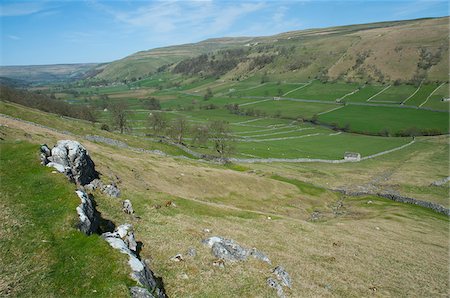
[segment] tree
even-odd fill
[[[209,127],[206,125],[202,125],[198,124],[200,125],[196,125],[192,128],[193,142],[199,145],[205,145],[209,138]]]
[[[101,101],[100,104],[102,109],[104,109],[108,107],[109,96],[106,94],[101,94],[99,97]]]
[[[157,99],[153,97],[149,97],[151,98],[146,99],[146,105],[149,110],[160,110],[161,108],[160,101]]]
[[[130,129],[127,122],[127,118],[129,117],[129,113],[127,110],[129,105],[125,102],[121,101],[119,102],[113,103],[109,105],[109,109],[111,113],[111,118],[113,126],[119,129],[120,133],[122,133],[125,131]]]
[[[159,136],[163,135],[168,125],[168,121],[164,113],[160,112],[149,113],[148,123],[150,129],[154,135],[158,135]]]
[[[220,157],[223,157],[228,155],[234,151],[234,139],[231,134],[231,130],[228,123],[224,121],[212,121],[209,125],[210,138],[213,142],[214,146],[214,150],[219,153]]]
[[[212,99],[213,94],[211,89],[208,87],[206,91],[206,95],[205,93],[204,98],[205,101],[210,99],[211,97]]]
[[[183,140],[185,135],[189,130],[189,125],[187,120],[185,117],[181,117],[172,121],[169,130],[170,136],[179,144],[183,144]]]

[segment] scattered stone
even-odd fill
[[[98,232],[100,219],[99,214],[95,207],[95,203],[92,197],[88,196],[84,191],[78,190],[76,192],[81,201],[81,203],[76,209],[79,216],[80,221],[78,227],[81,231],[87,235],[90,235]]]
[[[145,288],[135,286],[130,288],[130,293],[132,298],[154,298],[154,296]]]
[[[376,226],[378,227],[375,227],[376,230],[380,230],[380,227]]]
[[[187,255],[191,257],[195,257],[197,254],[196,249],[194,248],[189,248],[187,252]]]
[[[201,241],[206,245],[212,248],[212,254],[219,259],[230,261],[241,261],[246,260],[249,256],[253,256],[254,258],[271,264],[270,259],[263,253],[259,251],[255,248],[251,249],[247,249],[241,246],[233,240],[229,239],[225,239],[221,237],[214,236]]]
[[[283,298],[285,297],[284,292],[281,286],[277,281],[270,277],[267,279],[267,283],[269,287],[276,289],[277,293],[277,295],[279,298]]]
[[[123,212],[125,212],[127,214],[133,214],[134,212],[132,205],[130,200],[124,200],[122,203],[122,208]]]
[[[333,288],[332,287],[330,284],[327,284],[323,287],[326,289],[330,291],[332,291]]]
[[[272,219],[271,216],[268,216],[267,219],[270,220]]]
[[[113,181],[112,183],[105,186],[104,187],[101,191],[111,197],[116,198],[120,196],[120,191],[119,189]]]
[[[372,204],[373,202],[374,201],[370,200],[366,203],[368,204]]]
[[[184,261],[184,259],[182,255],[180,254],[178,254],[169,259],[172,261],[177,262]]]
[[[291,288],[291,279],[289,275],[284,269],[282,266],[276,266],[278,267],[274,268],[273,272],[280,281],[281,281],[282,285],[286,286],[290,288]]]
[[[212,265],[220,268],[225,268],[225,263],[223,259],[216,259],[218,260],[214,260],[212,264],[214,264]]]
[[[189,276],[185,273],[181,273],[179,276],[179,278],[187,280],[185,279],[189,279]]]
[[[231,261],[241,261],[247,259],[249,252],[238,244],[231,240],[224,239],[223,241],[214,243],[212,247],[212,252],[215,257]]]
[[[314,221],[319,220],[321,217],[321,215],[319,211],[315,211],[311,213],[311,220]]]
[[[212,231],[210,229],[206,228],[202,230],[204,231],[202,232],[206,233],[210,233]]]
[[[251,252],[250,250],[250,255],[254,257],[256,259],[258,259],[267,263],[271,265],[271,262],[269,258],[263,253],[259,251],[255,248],[252,248]]]
[[[169,200],[169,202],[168,200],[165,204],[166,207],[177,207],[175,203],[175,202]]]
[[[339,241],[336,241],[335,243],[334,241],[332,245],[335,247],[339,247],[343,244]]]

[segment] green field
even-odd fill
[[[391,85],[391,86],[381,93],[370,99],[370,102],[377,103],[397,103],[399,104],[406,99],[416,91],[417,87],[410,85],[401,85],[397,86]]]
[[[354,83],[322,83],[318,81],[314,81],[307,86],[303,88],[293,92],[287,95],[287,97],[293,98],[314,100],[333,101],[344,96],[345,95],[354,91],[358,88],[359,85]]]
[[[319,116],[319,121],[330,124],[335,123],[342,127],[349,123],[351,131],[363,133],[378,133],[384,130],[388,131],[392,134],[409,129],[414,128],[418,130],[434,130],[443,133],[448,133],[449,114],[445,112],[435,112],[431,111],[406,108],[395,108],[370,106],[372,107],[349,105],[341,109]]]

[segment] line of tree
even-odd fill
[[[45,94],[41,94],[25,90],[20,90],[12,88],[8,86],[0,85],[0,100],[4,101],[13,102],[25,106],[41,110],[41,111],[53,113],[63,116],[86,120],[92,122],[96,122],[96,115],[91,107],[86,105],[73,105],[66,102],[49,96]]]
[[[204,147],[211,143],[213,151],[221,157],[225,157],[233,152],[235,141],[232,135],[228,122],[222,121],[212,121],[205,124],[199,124],[191,126],[188,120],[184,117],[179,117],[169,121],[164,113],[160,112],[154,112],[149,114],[148,123],[150,135],[151,135],[161,138],[170,138],[176,143],[183,145],[185,145],[185,140],[188,135],[192,137],[192,144]]]

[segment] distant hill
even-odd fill
[[[249,42],[253,38],[241,37],[236,38],[225,38],[209,39],[198,43],[186,44],[174,46],[153,49],[136,53],[119,60],[107,64],[95,78],[117,81],[125,79],[129,80],[133,78],[145,77],[154,72],[159,68],[169,64],[176,63],[184,59],[197,56],[201,54],[215,51],[221,49],[239,47]]]
[[[209,40],[197,43],[163,48],[140,52],[107,65],[96,77],[111,80],[117,80],[143,77],[166,65],[179,64],[171,67],[177,72],[189,75],[198,74],[209,76],[221,76],[225,79],[238,80],[257,75],[262,76],[266,74],[273,80],[303,81],[314,78],[325,80],[339,80],[381,82],[419,82],[423,80],[436,81],[448,81],[449,46],[448,42],[449,30],[448,26],[449,18],[438,18],[376,23],[294,31],[265,37],[243,38],[228,38]],[[231,49],[235,51],[223,52]]]
[[[109,81],[138,80],[159,71],[167,71],[192,76],[213,77],[228,80],[240,80],[255,76],[267,76],[270,80],[297,81],[305,81],[310,79],[352,81],[413,83],[417,84],[423,81],[448,81],[449,69],[449,17],[385,22],[293,31],[265,37],[231,37],[210,39],[196,43],[170,46],[138,52],[119,60],[103,64],[80,64],[29,66],[14,66],[0,67],[0,76],[32,82],[50,82],[90,78]]]
[[[11,79],[18,80],[30,83],[44,83],[65,81],[82,79],[93,76],[98,72],[97,68],[100,64],[92,63],[87,63],[83,64],[67,64],[45,65],[19,66],[0,66],[0,76]]]

